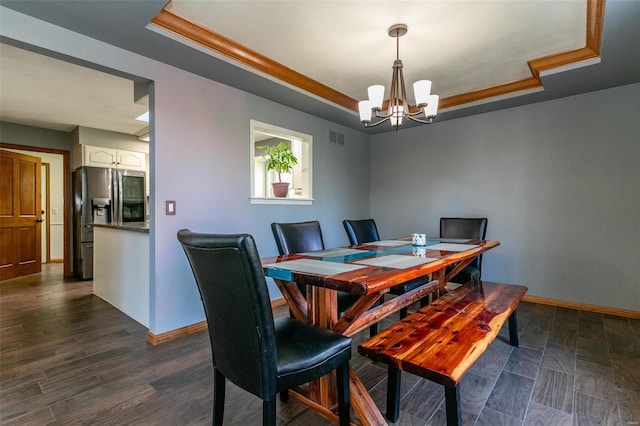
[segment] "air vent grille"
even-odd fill
[[[344,146],[344,134],[339,133],[334,131],[330,131],[329,134],[329,142],[336,145]]]

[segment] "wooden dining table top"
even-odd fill
[[[385,240],[318,251],[277,256],[260,259],[266,276],[285,281],[293,281],[299,284],[322,287],[362,295],[383,292],[393,286],[444,269],[449,265],[474,258],[488,250],[499,245],[500,241],[484,240],[471,240],[428,238],[425,246],[413,246],[409,236],[397,239]]]

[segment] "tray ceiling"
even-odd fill
[[[354,102],[367,97],[367,87],[372,84],[389,85],[393,61],[396,57],[396,42],[386,32],[392,24],[403,23],[409,26],[409,33],[400,39],[400,56],[407,86],[420,79],[430,79],[433,83],[432,91],[444,98],[443,107],[466,102],[451,102],[454,97],[527,80],[537,76],[529,62],[586,48],[590,37],[599,37],[589,33],[588,12],[593,14],[596,20],[602,18],[597,2],[577,1],[471,1],[453,2],[431,1],[397,2],[376,2],[365,7],[363,2],[213,1],[173,0],[152,22],[182,42],[198,44],[266,74],[295,85],[299,73],[316,83],[334,90],[345,96],[345,100],[330,95],[325,98],[353,110]],[[261,57],[252,64],[237,54],[244,50],[249,55],[256,54],[274,62],[274,66],[265,67]],[[597,52],[591,52],[587,57],[572,58],[571,62],[597,56]],[[531,90],[534,84],[530,82],[516,90]],[[297,73],[287,80],[286,69]],[[465,101],[476,101],[482,97],[467,97]],[[280,65],[285,71],[273,70]],[[226,50],[233,43],[233,51]]]
[[[2,0],[2,19],[9,19],[15,12],[35,18],[323,118],[370,134],[392,130],[384,126],[364,130],[357,117],[356,102],[366,97],[366,86],[383,83],[388,89],[395,52],[394,40],[387,35],[387,28],[394,23],[407,23],[410,32],[399,41],[407,85],[418,79],[432,79],[433,92],[442,96],[436,122],[633,83],[640,81],[640,2],[623,0],[509,1],[466,0],[454,1],[279,1],[265,0],[243,1],[192,0],[131,0],[82,2],[82,8],[76,0],[37,1],[33,0]],[[129,133],[140,123],[119,123],[99,111],[102,97],[97,90],[77,90],[77,96],[64,96],[55,90],[67,80],[54,75],[64,68],[43,63],[33,68],[25,56],[26,64],[2,68],[2,96],[0,120],[57,128],[79,125]],[[104,73],[89,69],[76,88],[103,84]],[[29,78],[38,67],[48,71],[52,84],[35,85]],[[4,55],[5,44],[42,52],[4,36],[0,50]],[[110,108],[130,120],[130,105]],[[22,95],[10,95],[7,87],[15,84]],[[133,80],[144,82],[148,76],[131,76]],[[79,60],[80,66],[94,67]]]

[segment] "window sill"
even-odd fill
[[[250,204],[266,204],[289,205],[312,205],[314,199],[302,198],[287,198],[265,197],[250,197]]]

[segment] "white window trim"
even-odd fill
[[[312,170],[313,160],[312,156],[313,150],[313,137],[310,135],[251,119],[250,123],[249,158],[250,156],[250,204],[294,205],[311,205],[314,200],[312,195],[313,183],[313,175]],[[254,156],[255,148],[255,128],[263,128],[267,130],[275,136],[284,139],[288,139],[297,138],[309,144],[308,163],[309,165],[308,188],[309,198],[288,198],[266,197],[255,197],[256,192],[255,183],[255,160]]]
[[[300,198],[288,198],[266,197],[251,197],[250,200],[251,204],[271,204],[275,205],[279,204],[302,205],[312,205],[314,199]]]

